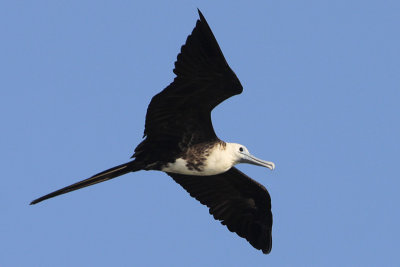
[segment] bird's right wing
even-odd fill
[[[271,232],[272,228],[271,198],[265,187],[252,179],[234,167],[224,173],[211,176],[194,176],[171,173],[167,173],[193,197],[209,208],[209,212],[213,215],[216,220],[220,220],[222,224],[227,226],[229,230],[244,238],[254,247],[261,250],[266,254],[270,252],[272,247],[272,236]]]
[[[179,147],[184,147],[217,138],[211,122],[211,112],[213,108],[226,99],[242,92],[243,88],[238,79],[227,63],[217,42],[204,16],[199,12],[200,19],[182,47],[175,63],[174,73],[177,75],[173,82],[158,94],[153,97],[147,110],[144,134],[149,140],[144,142],[136,148],[134,157],[140,156],[141,151],[152,151],[155,147],[170,146],[163,148],[172,152]]]

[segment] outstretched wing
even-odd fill
[[[252,179],[234,167],[224,173],[211,176],[194,176],[171,173],[167,173],[193,197],[209,208],[209,212],[213,215],[216,220],[220,220],[222,224],[227,226],[229,230],[236,233],[241,237],[245,238],[252,246],[263,251],[266,255],[271,251],[272,245],[272,237],[271,232],[273,219],[271,211],[271,199],[269,194],[265,187]]]
[[[177,75],[173,82],[161,92],[153,97],[147,111],[144,134],[146,138],[135,150],[134,156],[139,160],[144,151],[148,154],[159,149],[168,150],[170,156],[174,152],[178,153],[187,146],[216,139],[216,135],[211,122],[211,112],[213,108],[226,99],[243,91],[242,87],[238,79],[227,63],[217,42],[210,28],[201,12],[199,11],[200,18],[191,34],[183,45],[175,63],[174,73]],[[158,159],[163,156],[159,154]]]

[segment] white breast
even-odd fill
[[[188,167],[188,163],[185,159],[179,158],[173,163],[170,163],[162,168],[161,170],[165,172],[169,172],[189,175],[193,175],[206,176],[213,175],[225,172],[231,168],[234,164],[233,158],[229,150],[224,149],[217,145],[215,150],[214,148],[212,151],[203,163],[203,164],[199,166],[199,171],[193,168],[189,169]]]

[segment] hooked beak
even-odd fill
[[[242,163],[246,163],[260,166],[270,168],[268,169],[274,170],[275,168],[275,164],[272,162],[262,160],[257,158],[250,154],[246,154],[242,153],[242,157],[243,156],[240,162]]]

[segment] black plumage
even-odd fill
[[[272,246],[272,236],[271,234],[273,219],[271,211],[271,199],[269,194],[265,187],[252,179],[234,167],[224,173],[210,176],[201,176],[185,175],[173,173],[168,173],[173,179],[185,189],[188,193],[210,209],[209,212],[213,215],[216,220],[220,220],[222,224],[227,226],[229,230],[236,233],[241,237],[245,238],[252,246],[263,251],[263,253],[270,253]]]
[[[183,45],[175,63],[174,73],[177,75],[173,82],[158,94],[153,97],[148,107],[144,134],[146,138],[142,143],[138,145],[132,157],[154,168],[154,164],[159,167],[166,162],[174,161],[184,151],[190,146],[205,142],[212,142],[218,140],[213,128],[211,118],[211,112],[214,107],[231,96],[242,93],[243,88],[238,79],[227,63],[215,38],[209,26],[201,12],[199,11],[200,20],[197,21],[196,26]]]
[[[217,143],[225,145],[223,141],[219,140],[214,131],[211,120],[211,111],[220,103],[231,96],[242,93],[243,88],[238,79],[227,63],[213,34],[202,13],[199,11],[200,19],[182,47],[173,71],[177,75],[173,82],[158,94],[153,97],[148,107],[145,124],[144,139],[136,148],[131,161],[112,168],[97,174],[89,178],[46,195],[31,202],[35,204],[44,200],[120,176],[127,173],[142,170],[160,170],[169,163],[174,163],[177,158],[191,159],[188,155],[189,148],[203,148],[197,150],[208,151]],[[206,176],[190,175],[166,172],[171,177],[195,198],[205,205],[209,207],[211,214],[231,231],[248,240],[251,245],[265,253],[269,253],[272,246],[271,230],[272,226],[271,199],[265,187],[250,178],[232,166],[228,171],[216,175]],[[199,164],[191,167],[201,169]]]

